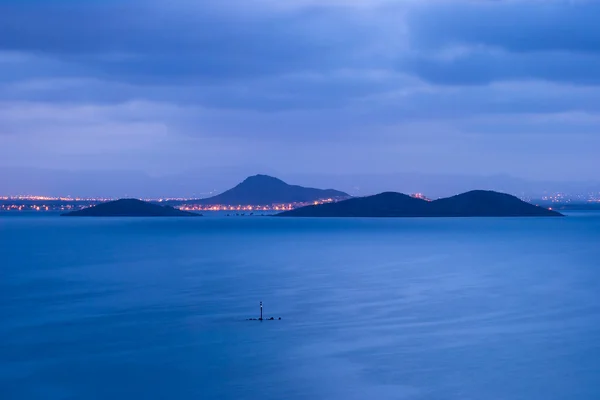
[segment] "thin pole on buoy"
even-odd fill
[[[263,318],[263,304],[261,300],[260,305],[260,320],[264,319]]]

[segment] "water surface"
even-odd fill
[[[67,219],[54,216],[0,217],[0,396],[4,399],[351,399],[528,399],[600,399],[600,216],[579,214],[570,218],[442,219],[282,219],[269,217],[174,219]],[[259,300],[264,302],[266,316],[282,317],[281,321],[244,321],[257,316]]]

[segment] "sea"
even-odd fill
[[[0,400],[191,399],[252,400],[349,399],[514,400],[600,400],[600,212],[574,212],[563,218],[302,219],[267,217],[143,218],[61,218],[56,215],[0,214]],[[246,320],[259,317],[262,301],[265,320]]]

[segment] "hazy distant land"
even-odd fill
[[[388,192],[373,196],[355,198],[333,203],[326,203],[303,207],[278,214],[283,217],[535,217],[563,216],[561,213],[527,203],[511,195],[488,191],[473,191],[448,198],[431,201],[413,197],[400,193]],[[133,216],[156,217],[186,217],[200,215],[166,206],[159,205],[134,199],[123,199],[96,205],[85,209],[64,214],[65,216],[96,217]]]
[[[491,191],[476,190],[452,197],[428,202],[423,196],[409,195],[393,192],[385,192],[374,196],[354,197],[340,190],[310,188],[289,184],[277,178],[265,175],[255,175],[249,177],[234,187],[218,195],[202,199],[169,199],[140,201],[127,199],[116,203],[106,199],[72,199],[68,198],[54,199],[49,198],[0,200],[0,210],[9,211],[60,211],[70,216],[140,215],[145,216],[190,216],[184,211],[286,211],[280,216],[326,216],[341,217],[356,216],[395,217],[432,216],[444,217],[449,216],[556,216],[561,214],[551,211],[565,208],[578,209],[578,204],[558,204],[547,202],[538,202],[534,205],[525,202],[513,196]],[[583,204],[591,209],[596,204]]]

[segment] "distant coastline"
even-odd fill
[[[289,184],[277,178],[265,175],[255,175],[249,177],[234,187],[218,195],[201,199],[166,198],[162,199],[143,199],[143,201],[161,207],[168,206],[174,209],[193,213],[202,212],[225,212],[231,216],[239,215],[243,216],[280,213],[284,216],[298,216],[318,206],[320,211],[329,207],[319,208],[331,204],[336,204],[352,199],[372,198],[375,196],[353,197],[346,193],[335,189],[318,189]],[[15,197],[0,197],[0,212],[54,212],[69,213],[113,201],[115,199],[35,196],[19,196]],[[477,213],[466,209],[449,213],[436,206],[424,210],[406,208],[407,215],[398,210],[391,212],[384,211],[354,210],[348,214],[384,216],[464,216]],[[531,201],[540,207],[551,211],[590,210],[600,210],[600,202],[560,202],[541,199]],[[407,197],[430,201],[424,194],[412,194]],[[345,216],[344,211],[340,214],[338,206],[333,206],[338,209],[331,216]],[[487,210],[486,215],[498,214],[498,209]],[[443,199],[431,201],[439,206]],[[292,213],[285,212],[307,208],[305,210]],[[523,210],[519,210],[515,215],[522,215]],[[395,207],[391,202],[385,207]],[[473,192],[494,193],[487,191],[475,191]]]

